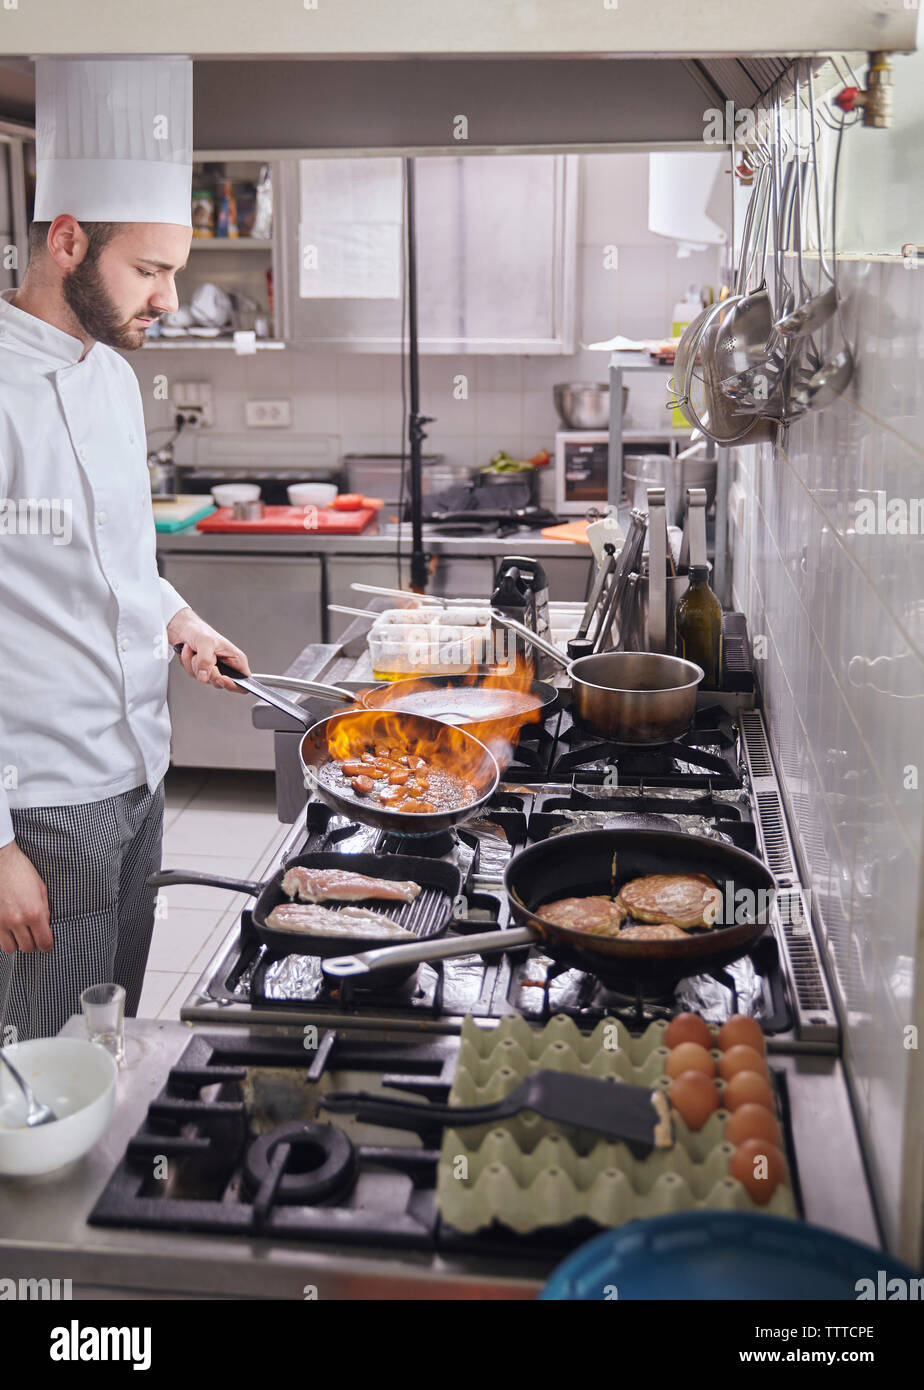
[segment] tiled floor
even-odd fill
[[[249,880],[260,878],[274,849],[292,828],[277,821],[273,773],[171,769],[166,778],[163,867],[207,871],[233,878]],[[161,898],[139,1011],[140,1018],[178,1018],[180,1007],[216,947],[247,900],[244,895],[211,886],[179,885],[160,889]]]

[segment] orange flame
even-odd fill
[[[509,673],[482,674],[475,668],[455,679],[449,688],[436,678],[423,677],[401,682],[401,709],[436,719],[452,710],[453,690],[471,688],[495,692],[488,717],[463,721],[456,719],[442,728],[457,728],[471,735],[490,749],[502,769],[509,764],[522,727],[541,718],[541,697],[533,693],[534,667],[529,659],[518,652],[514,671]],[[434,752],[449,757],[454,765],[445,764],[445,771],[464,776],[465,745],[463,740],[448,740],[441,734],[432,752],[428,750],[426,738],[421,738],[411,751],[435,763]],[[359,692],[357,699],[371,708],[382,708],[380,700],[387,698],[388,690],[379,688]],[[385,741],[402,742],[397,730],[403,725],[400,717]],[[344,756],[330,747],[334,757],[355,756],[355,749]]]
[[[332,716],[327,722],[327,747],[330,757],[338,762],[360,758],[365,753],[380,754],[386,750],[424,758],[428,765],[470,785],[481,794],[494,776],[493,767],[482,746],[457,727],[397,710],[376,709],[352,711]]]

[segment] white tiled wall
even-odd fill
[[[332,453],[399,451],[405,429],[400,390],[401,364],[396,356],[286,350],[239,358],[229,351],[148,351],[132,354],[131,362],[140,379],[149,429],[166,425],[172,417],[169,402],[160,399],[153,379],[160,373],[172,380],[208,380],[212,383],[217,431],[248,438],[256,458],[282,434],[333,436]],[[675,244],[647,231],[648,155],[614,154],[581,157],[576,342],[607,340],[618,332],[633,338],[657,338],[670,334],[672,309],[690,283],[718,285],[718,249],[678,259]],[[607,354],[579,350],[572,355],[543,357],[421,357],[421,408],[436,419],[429,427],[425,449],[474,468],[488,462],[498,448],[520,458],[552,445],[558,424],[551,387],[560,381],[606,379]],[[665,376],[630,376],[629,425],[641,428],[670,425]],[[247,431],[243,420],[247,396],[287,395],[292,401],[292,431]],[[176,456],[182,462],[196,461],[197,439],[187,434],[179,441]],[[453,387],[459,373],[469,378],[469,398],[456,400]],[[604,267],[604,250],[617,247],[616,268]],[[543,479],[551,502],[552,475]]]
[[[752,637],[766,635],[768,655],[759,668],[772,738],[808,865],[815,902],[844,1003],[847,1057],[890,1245],[915,1264],[921,1257],[924,1068],[909,1025],[922,1026],[922,983],[914,963],[924,958],[924,912],[922,908],[922,802],[924,798],[924,533],[924,516],[918,534],[862,534],[856,503],[878,493],[907,504],[924,496],[924,272],[893,262],[844,262],[841,287],[848,294],[845,328],[857,345],[858,373],[845,398],[793,425],[781,447],[765,445],[740,451],[739,471],[749,496],[748,524],[734,559],[734,598],[749,614]]]

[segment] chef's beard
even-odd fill
[[[145,306],[125,321],[105,288],[98,262],[98,256],[88,251],[82,262],[63,278],[63,296],[84,331],[95,340],[111,347],[126,350],[139,349],[146,340],[145,330],[129,328],[132,318],[142,316],[154,319],[160,317]]]

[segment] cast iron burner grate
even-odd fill
[[[591,1029],[606,1017],[617,1017],[633,1035],[641,1033],[655,1018],[668,1020],[680,1011],[698,1012],[710,1022],[720,1024],[739,1011],[755,1017],[768,1035],[789,1030],[793,1023],[775,936],[768,929],[748,956],[708,974],[686,977],[666,993],[662,985],[612,979],[605,984],[595,976],[553,961],[536,948],[523,948],[513,963],[507,982],[507,1011],[519,1014],[531,1022],[544,1023],[557,1013],[569,1016],[584,1030]]]
[[[739,758],[737,730],[731,717],[720,705],[698,709],[692,728],[674,741],[653,747],[622,744],[604,737],[581,723],[570,713],[563,713],[548,779],[555,782],[569,779],[574,772],[582,770],[603,780],[608,776],[620,785],[645,783],[651,786],[733,788],[742,786],[743,777]]]
[[[438,1227],[434,1191],[438,1151],[416,1145],[387,1147],[375,1142],[381,1132],[341,1116],[336,1124],[319,1105],[322,1078],[338,1090],[346,1079],[362,1074],[363,1089],[396,1088],[418,1097],[447,1098],[455,1067],[456,1047],[443,1040],[424,1044],[343,1040],[330,1029],[312,1050],[301,1036],[250,1035],[245,1038],[200,1034],[193,1038],[174,1067],[88,1218],[90,1225],[204,1232],[423,1249],[435,1247]]]
[[[461,1233],[439,1218],[435,1188],[443,1129],[425,1120],[390,1145],[382,1144],[383,1128],[322,1109],[324,1091],[350,1089],[444,1103],[448,1099],[458,1059],[459,1039],[416,1040],[360,1039],[329,1029],[309,1041],[298,1035],[273,1033],[195,1034],[175,1063],[87,1218],[91,1226],[328,1243],[338,1247],[451,1251],[535,1260],[546,1270],[600,1229],[586,1219],[522,1235],[496,1223],[472,1236]],[[794,1190],[801,1208],[785,1078],[774,1073]]]

